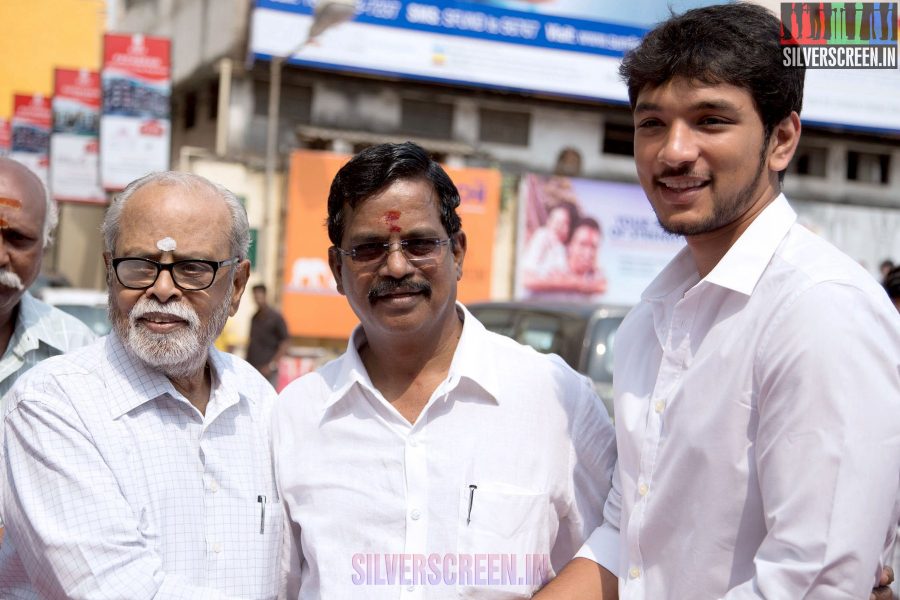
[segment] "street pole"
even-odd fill
[[[307,38],[286,54],[272,58],[270,65],[270,75],[267,120],[265,165],[263,226],[259,236],[263,241],[260,245],[265,252],[257,252],[257,259],[267,264],[265,271],[265,281],[272,284],[278,265],[267,266],[269,257],[275,247],[275,235],[270,231],[273,223],[272,212],[277,199],[272,197],[274,188],[275,172],[278,153],[278,133],[280,104],[281,76],[284,63],[300,50],[314,37],[320,34],[326,29],[353,18],[357,4],[356,0],[319,0],[315,7],[314,17]],[[276,297],[280,297],[280,286],[272,286],[276,290]]]

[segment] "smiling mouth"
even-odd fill
[[[683,176],[679,177],[660,177],[656,179],[656,183],[660,186],[669,191],[676,192],[683,192],[696,190],[705,187],[710,183],[710,179],[706,178],[686,177]]]

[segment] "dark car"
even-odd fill
[[[612,379],[615,335],[618,327],[630,309],[626,307],[591,304],[576,304],[521,302],[483,302],[466,306],[489,330],[505,335],[545,353],[556,353],[576,370],[589,376],[594,382],[596,389],[612,417]]]

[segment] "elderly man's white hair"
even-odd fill
[[[243,206],[233,193],[224,187],[196,174],[174,171],[152,173],[132,182],[113,200],[108,209],[101,230],[104,238],[105,250],[110,254],[114,253],[119,234],[121,217],[124,206],[135,192],[145,186],[153,184],[162,185],[174,185],[192,188],[205,188],[218,196],[226,203],[232,218],[232,226],[229,234],[231,255],[242,259],[246,258],[250,243],[249,224],[246,212]],[[198,227],[204,226],[198,223]]]
[[[50,195],[47,189],[38,176],[25,165],[7,157],[0,157],[0,167],[14,170],[22,174],[34,184],[39,192],[45,203],[45,214],[42,232],[42,237],[43,247],[45,248],[51,244],[53,240],[53,236],[58,223],[58,211],[56,202]]]

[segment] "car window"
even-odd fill
[[[623,319],[622,317],[610,317],[597,320],[594,325],[588,349],[587,371],[589,376],[595,381],[607,383],[611,383],[613,374],[614,344],[616,332]]]
[[[490,331],[509,337],[514,337],[515,329],[515,313],[507,309],[493,308],[478,308],[471,309],[474,316]]]

